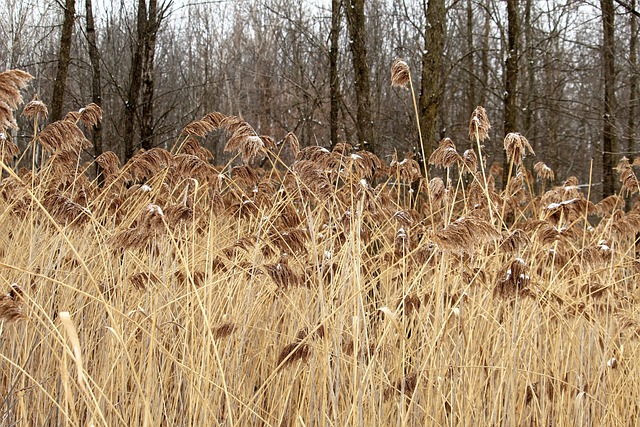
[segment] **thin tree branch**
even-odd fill
[[[640,12],[636,11],[631,5],[622,0],[615,0],[615,2],[622,6],[629,12],[637,16],[638,17],[640,17]]]

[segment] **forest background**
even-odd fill
[[[333,0],[300,2],[291,0],[189,1],[151,0],[108,2],[65,0],[2,0],[4,13],[0,16],[0,69],[24,69],[36,77],[29,91],[50,105],[49,123],[62,118],[65,112],[95,102],[104,108],[104,121],[89,133],[94,146],[87,154],[96,157],[104,151],[113,150],[124,161],[140,148],[171,147],[185,124],[213,110],[241,116],[259,132],[281,140],[289,131],[295,133],[303,146],[319,144],[328,148],[341,141],[373,151],[388,162],[395,151],[400,159],[408,152],[421,153],[412,97],[407,91],[390,85],[390,64],[402,57],[411,68],[419,119],[427,157],[444,136],[464,147],[467,143],[469,116],[478,104],[485,107],[492,122],[491,140],[485,144],[489,164],[503,165],[502,137],[513,130],[526,136],[539,158],[555,170],[558,181],[574,174],[582,185],[593,181],[592,198],[613,194],[619,185],[613,168],[624,155],[632,161],[638,154],[638,64],[637,60],[638,14],[635,0],[569,1],[499,0]],[[214,164],[225,164],[230,157],[223,152],[224,135],[213,135],[202,144],[215,154]],[[12,137],[23,150],[32,139],[33,127],[24,123]]]

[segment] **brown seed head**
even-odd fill
[[[284,346],[280,353],[277,361],[277,365],[281,365],[286,366],[294,363],[299,360],[306,364],[311,354],[311,349],[308,344],[303,344],[296,342]]]
[[[30,74],[20,70],[9,70],[4,72],[0,73],[0,133],[8,128],[13,128],[17,127],[13,113],[14,111],[23,101],[20,91],[25,88],[29,80],[33,78]]]
[[[21,301],[15,300],[8,295],[0,296],[0,321],[12,322],[23,319],[26,317],[23,311],[23,305]]]
[[[463,153],[462,160],[463,164],[467,170],[463,170],[463,173],[466,172],[474,173],[477,169],[478,163],[477,155],[473,149],[468,149]]]
[[[217,129],[210,121],[203,118],[204,119],[193,121],[186,126],[183,130],[184,133],[191,136],[204,137],[206,136],[207,132]]]
[[[37,116],[41,119],[48,117],[48,110],[46,104],[39,100],[38,96],[39,95],[35,94],[32,100],[28,103],[26,105],[23,110],[22,115],[29,119],[35,119]]]
[[[480,142],[482,142],[489,138],[488,132],[491,126],[484,108],[479,105],[474,111],[471,117],[469,129],[469,135],[471,140],[475,140],[476,136]]]
[[[453,142],[450,138],[444,138],[439,144],[439,145],[434,151],[429,158],[428,163],[436,166],[444,168],[448,168],[452,166],[457,162],[462,160],[461,156],[457,152],[456,148]]]
[[[527,151],[535,155],[534,151],[526,138],[517,132],[513,132],[506,135],[504,142],[504,148],[507,154],[507,158],[511,160],[515,165],[522,165],[522,160],[526,157]]]
[[[39,134],[38,139],[44,149],[52,153],[58,151],[72,151],[77,153],[83,149],[90,147],[91,143],[86,139],[83,133],[78,126],[73,121],[62,120],[50,124]]]
[[[227,133],[231,135],[224,148],[224,152],[232,152],[237,151],[241,153],[243,163],[246,163],[258,154],[265,149],[265,142],[246,121],[234,116],[230,116],[223,120]]]
[[[14,158],[20,154],[20,150],[18,146],[13,142],[9,135],[2,132],[0,132],[0,154],[2,159],[4,163],[9,163],[14,160]]]
[[[235,330],[236,329],[236,325],[234,323],[230,322],[226,322],[218,326],[213,329],[213,336],[217,339],[221,339],[227,337],[232,334]]]
[[[455,252],[466,252],[473,251],[475,247],[484,243],[495,240],[501,236],[490,223],[480,218],[474,217],[462,217],[451,223],[447,227],[435,234],[434,239],[442,248]]]
[[[132,275],[128,277],[128,281],[131,286],[138,290],[143,291],[149,287],[149,285],[156,286],[162,282],[154,273],[150,272],[141,272]]]
[[[407,63],[403,60],[397,59],[393,64],[391,70],[391,81],[393,87],[401,87],[406,88],[410,81],[410,69]]]
[[[542,180],[546,180],[553,181],[555,176],[553,170],[549,167],[543,162],[537,162],[534,166],[534,170],[536,174],[538,179]]]
[[[101,122],[103,114],[102,109],[100,106],[94,103],[89,103],[86,107],[82,108],[78,111],[79,115],[79,120],[83,122],[87,126],[95,126]]]
[[[300,150],[300,144],[298,139],[294,133],[290,132],[285,136],[285,137],[283,142],[289,146],[295,158],[298,154]]]

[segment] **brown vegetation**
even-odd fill
[[[258,135],[244,120],[216,112],[188,125],[172,151],[158,148],[140,152],[121,166],[113,152],[98,156],[104,180],[94,179],[81,151],[87,142],[75,121],[94,125],[99,111],[84,109],[74,121],[56,121],[33,139],[50,154],[38,169],[28,170],[4,160],[0,195],[0,265],[8,294],[0,297],[1,360],[0,385],[3,419],[34,425],[286,425],[454,425],[625,425],[637,417],[640,340],[637,239],[640,228],[640,206],[621,197],[637,194],[633,163],[620,165],[623,193],[594,204],[574,178],[546,191],[543,183],[554,177],[544,164],[536,164],[536,181],[522,158],[531,151],[525,138],[515,134],[505,145],[515,170],[505,191],[498,192],[476,154],[460,154],[451,140],[444,140],[431,158],[446,174],[426,181],[413,157],[386,165],[375,156],[339,143],[332,151],[317,146],[299,149],[296,137],[288,134],[285,145]],[[220,127],[230,136],[226,147],[246,163],[213,166],[197,139]],[[484,110],[478,107],[471,122],[472,149],[480,147],[489,125]]]

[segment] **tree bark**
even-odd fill
[[[489,61],[490,39],[491,22],[490,9],[490,0],[486,0],[486,4],[484,6],[485,11],[484,16],[483,41],[481,56],[481,66],[482,90],[480,91],[478,103],[482,106],[485,104],[488,91],[489,81],[489,71],[490,67]]]
[[[352,55],[352,60],[354,72],[354,80],[357,108],[356,124],[358,137],[358,143],[362,149],[366,149],[375,153],[379,151],[374,139],[373,126],[371,115],[370,86],[370,75],[367,57],[365,15],[364,12],[364,0],[349,0],[346,9],[347,24],[350,40],[350,47]]]
[[[329,60],[330,64],[330,137],[331,147],[334,147],[338,142],[338,127],[339,105],[339,84],[338,69],[339,43],[341,16],[340,12],[342,0],[332,0],[331,17],[330,44]]]
[[[58,56],[57,70],[53,88],[50,118],[51,122],[60,120],[62,117],[64,98],[64,94],[66,87],[66,83],[70,61],[71,47],[74,23],[75,19],[75,0],[65,0],[65,9]]]
[[[525,35],[526,65],[526,75],[527,79],[526,90],[526,95],[522,98],[526,99],[526,110],[524,116],[524,131],[531,142],[536,140],[535,130],[533,128],[533,117],[535,93],[535,62],[536,58],[533,37],[533,31],[531,19],[531,12],[533,0],[526,0],[525,7],[525,15],[524,19]]]
[[[424,36],[424,47],[422,59],[421,89],[419,99],[420,124],[423,137],[424,153],[428,159],[436,142],[436,124],[441,99],[442,85],[441,60],[443,56],[444,46],[444,24],[446,17],[445,0],[429,0],[425,10],[427,26]]]
[[[469,100],[468,111],[470,115],[473,110],[474,111],[477,105],[476,102],[476,86],[475,63],[475,52],[473,32],[474,27],[473,0],[467,0],[466,11],[466,23],[467,55],[467,65],[469,78],[468,87],[468,102]]]
[[[614,20],[615,8],[614,10],[613,0],[600,0],[601,5],[603,28],[603,63],[604,85],[604,109],[603,132],[603,161],[602,165],[603,189],[603,198],[614,194],[613,159],[613,152],[615,145],[615,120],[614,116],[615,106],[615,55]]]
[[[130,80],[127,98],[125,105],[124,130],[124,142],[125,160],[130,159],[133,155],[135,150],[134,141],[134,134],[135,124],[138,112],[138,103],[142,79],[144,38],[146,29],[146,5],[145,0],[138,0],[137,21],[137,34],[133,51],[131,65]]]
[[[507,57],[505,67],[505,83],[504,106],[504,131],[505,135],[518,130],[517,125],[517,107],[516,103],[518,79],[519,33],[518,0],[507,0],[508,36]],[[510,166],[505,153],[503,168],[503,184],[506,185],[509,177],[509,170]]]
[[[92,0],[85,0],[86,22],[86,36],[88,44],[89,55],[92,69],[92,102],[100,106],[102,105],[101,83],[100,62],[100,56],[96,42],[96,35],[92,5]],[[93,133],[92,137],[94,149],[94,156],[97,157],[103,152],[102,139],[102,125],[99,121],[93,128]]]
[[[154,134],[153,112],[154,96],[154,62],[158,30],[165,12],[164,5],[158,10],[157,0],[149,0],[149,9],[145,32],[143,47],[142,93],[141,140],[141,147],[147,150],[155,147]]]
[[[630,27],[629,56],[630,74],[629,91],[629,111],[627,131],[628,132],[627,141],[628,150],[631,156],[635,157],[635,148],[636,126],[635,117],[637,113],[638,100],[637,97],[638,75],[637,52],[637,19],[636,15],[632,13],[630,16]],[[635,11],[636,4],[635,0],[631,0],[631,8]]]

